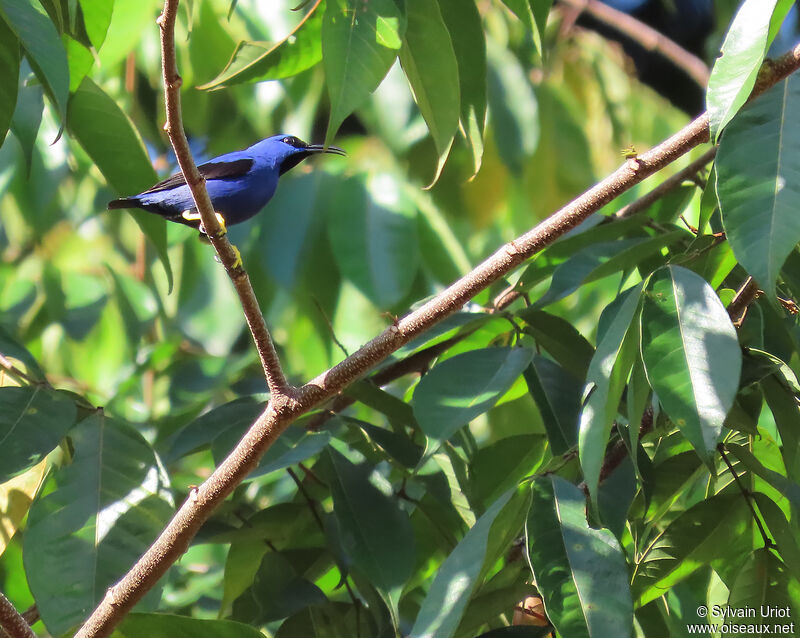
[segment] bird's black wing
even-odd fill
[[[240,177],[246,174],[252,167],[254,160],[250,158],[231,161],[221,161],[202,164],[197,167],[199,172],[207,180]],[[179,172],[149,188],[143,193],[150,193],[168,190],[187,184],[183,175]]]

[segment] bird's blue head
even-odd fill
[[[279,169],[281,175],[289,170],[311,155],[319,153],[327,153],[346,156],[345,150],[334,146],[326,146],[315,144],[309,144],[292,135],[281,134],[273,136],[259,142],[250,148],[258,154],[270,158]]]

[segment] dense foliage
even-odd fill
[[[716,160],[637,214],[614,214],[708,150],[702,147],[620,197],[382,364],[375,377],[354,382],[343,395],[293,424],[198,534],[182,558],[117,629],[119,636],[429,637],[684,636],[694,622],[724,622],[716,611],[755,609],[755,616],[726,622],[800,624],[800,336],[795,301],[800,293],[800,78],[791,76],[745,106],[770,45],[792,41],[791,0],[719,2],[704,56],[714,62],[707,97]],[[20,611],[35,605],[35,632],[70,636],[261,413],[268,399],[262,370],[230,280],[196,232],[143,212],[105,212],[108,200],[140,191],[177,169],[165,135],[157,0],[0,0],[0,589]],[[197,162],[280,132],[345,147],[350,157],[319,156],[282,177],[277,195],[255,219],[231,228],[291,382],[299,385],[317,375],[626,161],[682,128],[691,118],[630,73],[630,62],[616,43],[575,23],[575,10],[543,0],[345,0],[273,1],[187,0],[181,7],[177,37],[184,123]]]

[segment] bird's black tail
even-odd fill
[[[107,206],[108,210],[122,209],[135,208],[141,208],[141,203],[135,198],[123,198],[110,201]]]

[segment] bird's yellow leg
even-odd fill
[[[201,215],[196,211],[186,210],[181,213],[182,218],[187,221],[201,221]],[[221,230],[218,235],[221,237],[227,233],[227,229],[225,220],[223,216],[219,212],[215,212],[215,215],[220,226]]]
[[[231,244],[231,248],[232,248],[235,254],[235,260],[232,266],[232,270],[238,268],[243,264],[241,256],[239,249],[235,245]]]

